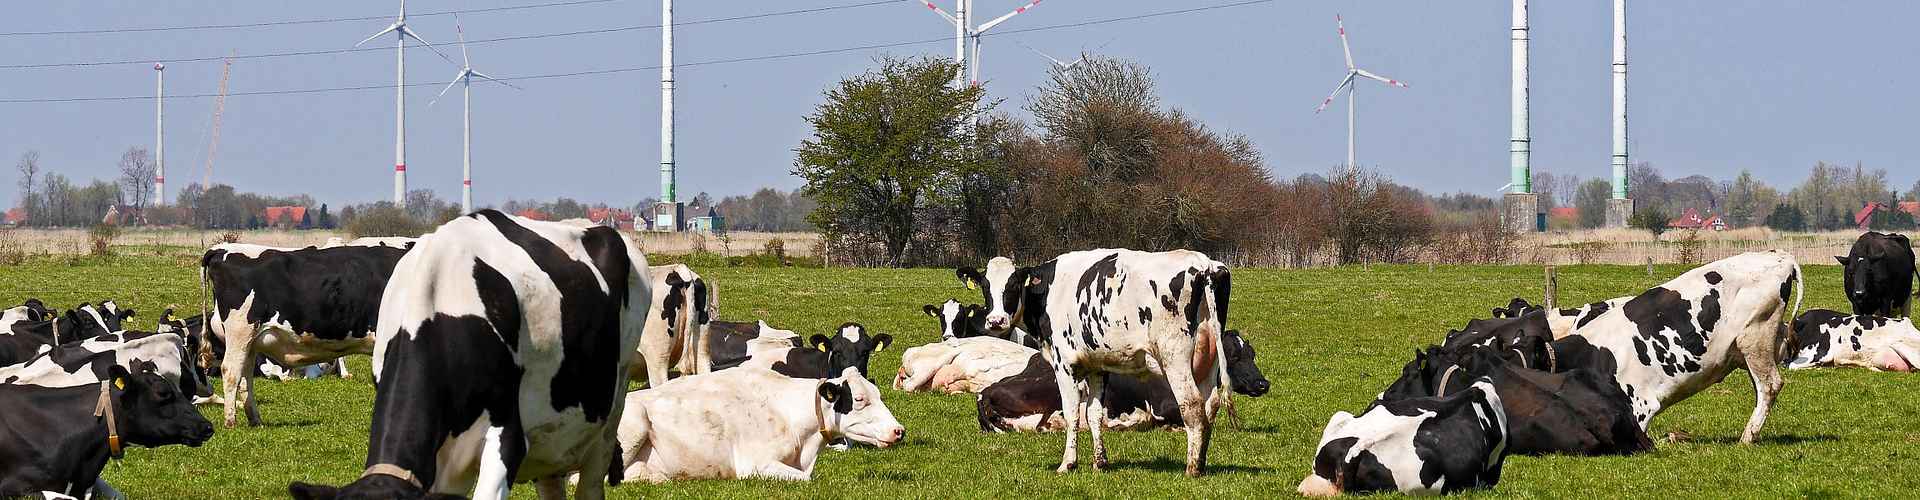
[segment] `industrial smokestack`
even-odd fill
[[[1626,80],[1627,76],[1626,42],[1624,0],[1613,0],[1613,18],[1612,103],[1613,108],[1612,121],[1612,147],[1613,199],[1628,199],[1630,191],[1628,183],[1629,153],[1627,138]]]
[[[155,153],[154,158],[156,171],[154,181],[155,188],[153,206],[164,206],[166,194],[165,185],[164,149],[164,64],[157,63],[153,66],[156,73],[156,140],[154,149]]]
[[[675,193],[676,179],[674,152],[674,116],[673,105],[674,99],[672,13],[672,0],[662,0],[662,22],[661,113],[661,157],[660,161],[661,200],[664,204],[677,202]]]
[[[1529,39],[1526,0],[1512,0],[1512,24],[1510,32],[1512,59],[1511,106],[1512,117],[1510,147],[1511,193],[1531,193],[1530,170],[1530,150],[1528,49]]]

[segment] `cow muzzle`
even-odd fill
[[[1010,315],[1004,314],[991,314],[986,319],[986,325],[988,330],[997,334],[1006,332],[1011,327],[1011,319]]]

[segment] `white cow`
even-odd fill
[[[833,379],[790,378],[771,371],[745,366],[677,379],[660,387],[629,393],[618,431],[626,478],[660,482],[677,479],[733,479],[758,478],[809,481],[822,445],[839,436],[885,448],[903,441],[906,432],[881,400],[878,388],[850,367]]]
[[[893,382],[893,389],[907,391],[934,391],[946,393],[978,393],[986,387],[1005,378],[1019,374],[1038,351],[1007,340],[985,336],[950,339],[907,349],[902,355],[901,365]]]
[[[1920,333],[1909,318],[1888,318],[1876,316],[1855,316],[1829,310],[1814,310],[1798,316],[1793,323],[1795,331],[1787,369],[1803,369],[1824,366],[1844,366],[1863,367],[1878,371],[1911,372],[1920,367]]]
[[[711,354],[707,341],[709,326],[717,315],[717,290],[709,286],[708,282],[685,265],[675,264],[651,267],[653,292],[651,307],[656,312],[648,316],[635,362],[629,365],[631,380],[646,376],[650,386],[664,383],[674,370],[684,376],[711,371]]]

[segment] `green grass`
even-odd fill
[[[1534,267],[1375,267],[1294,271],[1237,269],[1231,324],[1249,335],[1275,391],[1263,397],[1238,399],[1246,427],[1216,432],[1209,477],[1183,478],[1184,439],[1171,432],[1110,433],[1113,470],[1055,475],[1061,435],[996,435],[977,432],[972,397],[885,392],[885,401],[910,431],[907,443],[892,449],[824,453],[812,482],[694,481],[658,485],[628,484],[611,490],[615,497],[1007,497],[1011,496],[1240,498],[1289,495],[1307,469],[1321,427],[1335,410],[1358,411],[1396,375],[1413,350],[1514,296],[1539,297],[1541,271]],[[1653,434],[1686,431],[1691,442],[1663,443],[1651,454],[1626,458],[1512,457],[1499,487],[1480,495],[1528,497],[1788,497],[1813,496],[1904,497],[1920,483],[1920,377],[1853,370],[1794,371],[1758,446],[1734,444],[1752,405],[1752,388],[1742,371],[1655,419]],[[372,398],[365,357],[355,357],[357,379],[259,383],[264,428],[223,429],[203,448],[134,449],[106,472],[111,483],[135,498],[280,498],[291,480],[342,484],[358,477],[364,457]],[[897,367],[900,349],[934,340],[938,332],[919,306],[952,297],[978,301],[945,270],[882,270],[717,268],[701,270],[721,284],[724,319],[761,319],[805,333],[825,332],[848,320],[898,337],[897,347],[876,355],[872,370],[883,387]],[[191,257],[171,255],[32,263],[0,269],[6,303],[34,297],[64,306],[111,297],[142,312],[135,324],[146,329],[167,303],[198,310],[199,297]],[[1559,267],[1563,303],[1590,301],[1632,293],[1686,270],[1677,266],[1659,267],[1652,278],[1639,266]],[[1809,267],[1809,307],[1842,307],[1836,268]],[[531,499],[532,487],[522,487],[515,496]],[[202,409],[218,423],[219,408]]]

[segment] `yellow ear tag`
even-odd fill
[[[977,286],[974,280],[966,280],[966,285],[969,290],[977,290]]]
[[[116,388],[124,390],[125,386],[123,379],[115,379],[114,384]]]
[[[819,343],[821,344],[816,344],[816,348],[822,352],[826,352],[828,349],[828,345],[825,343]]]

